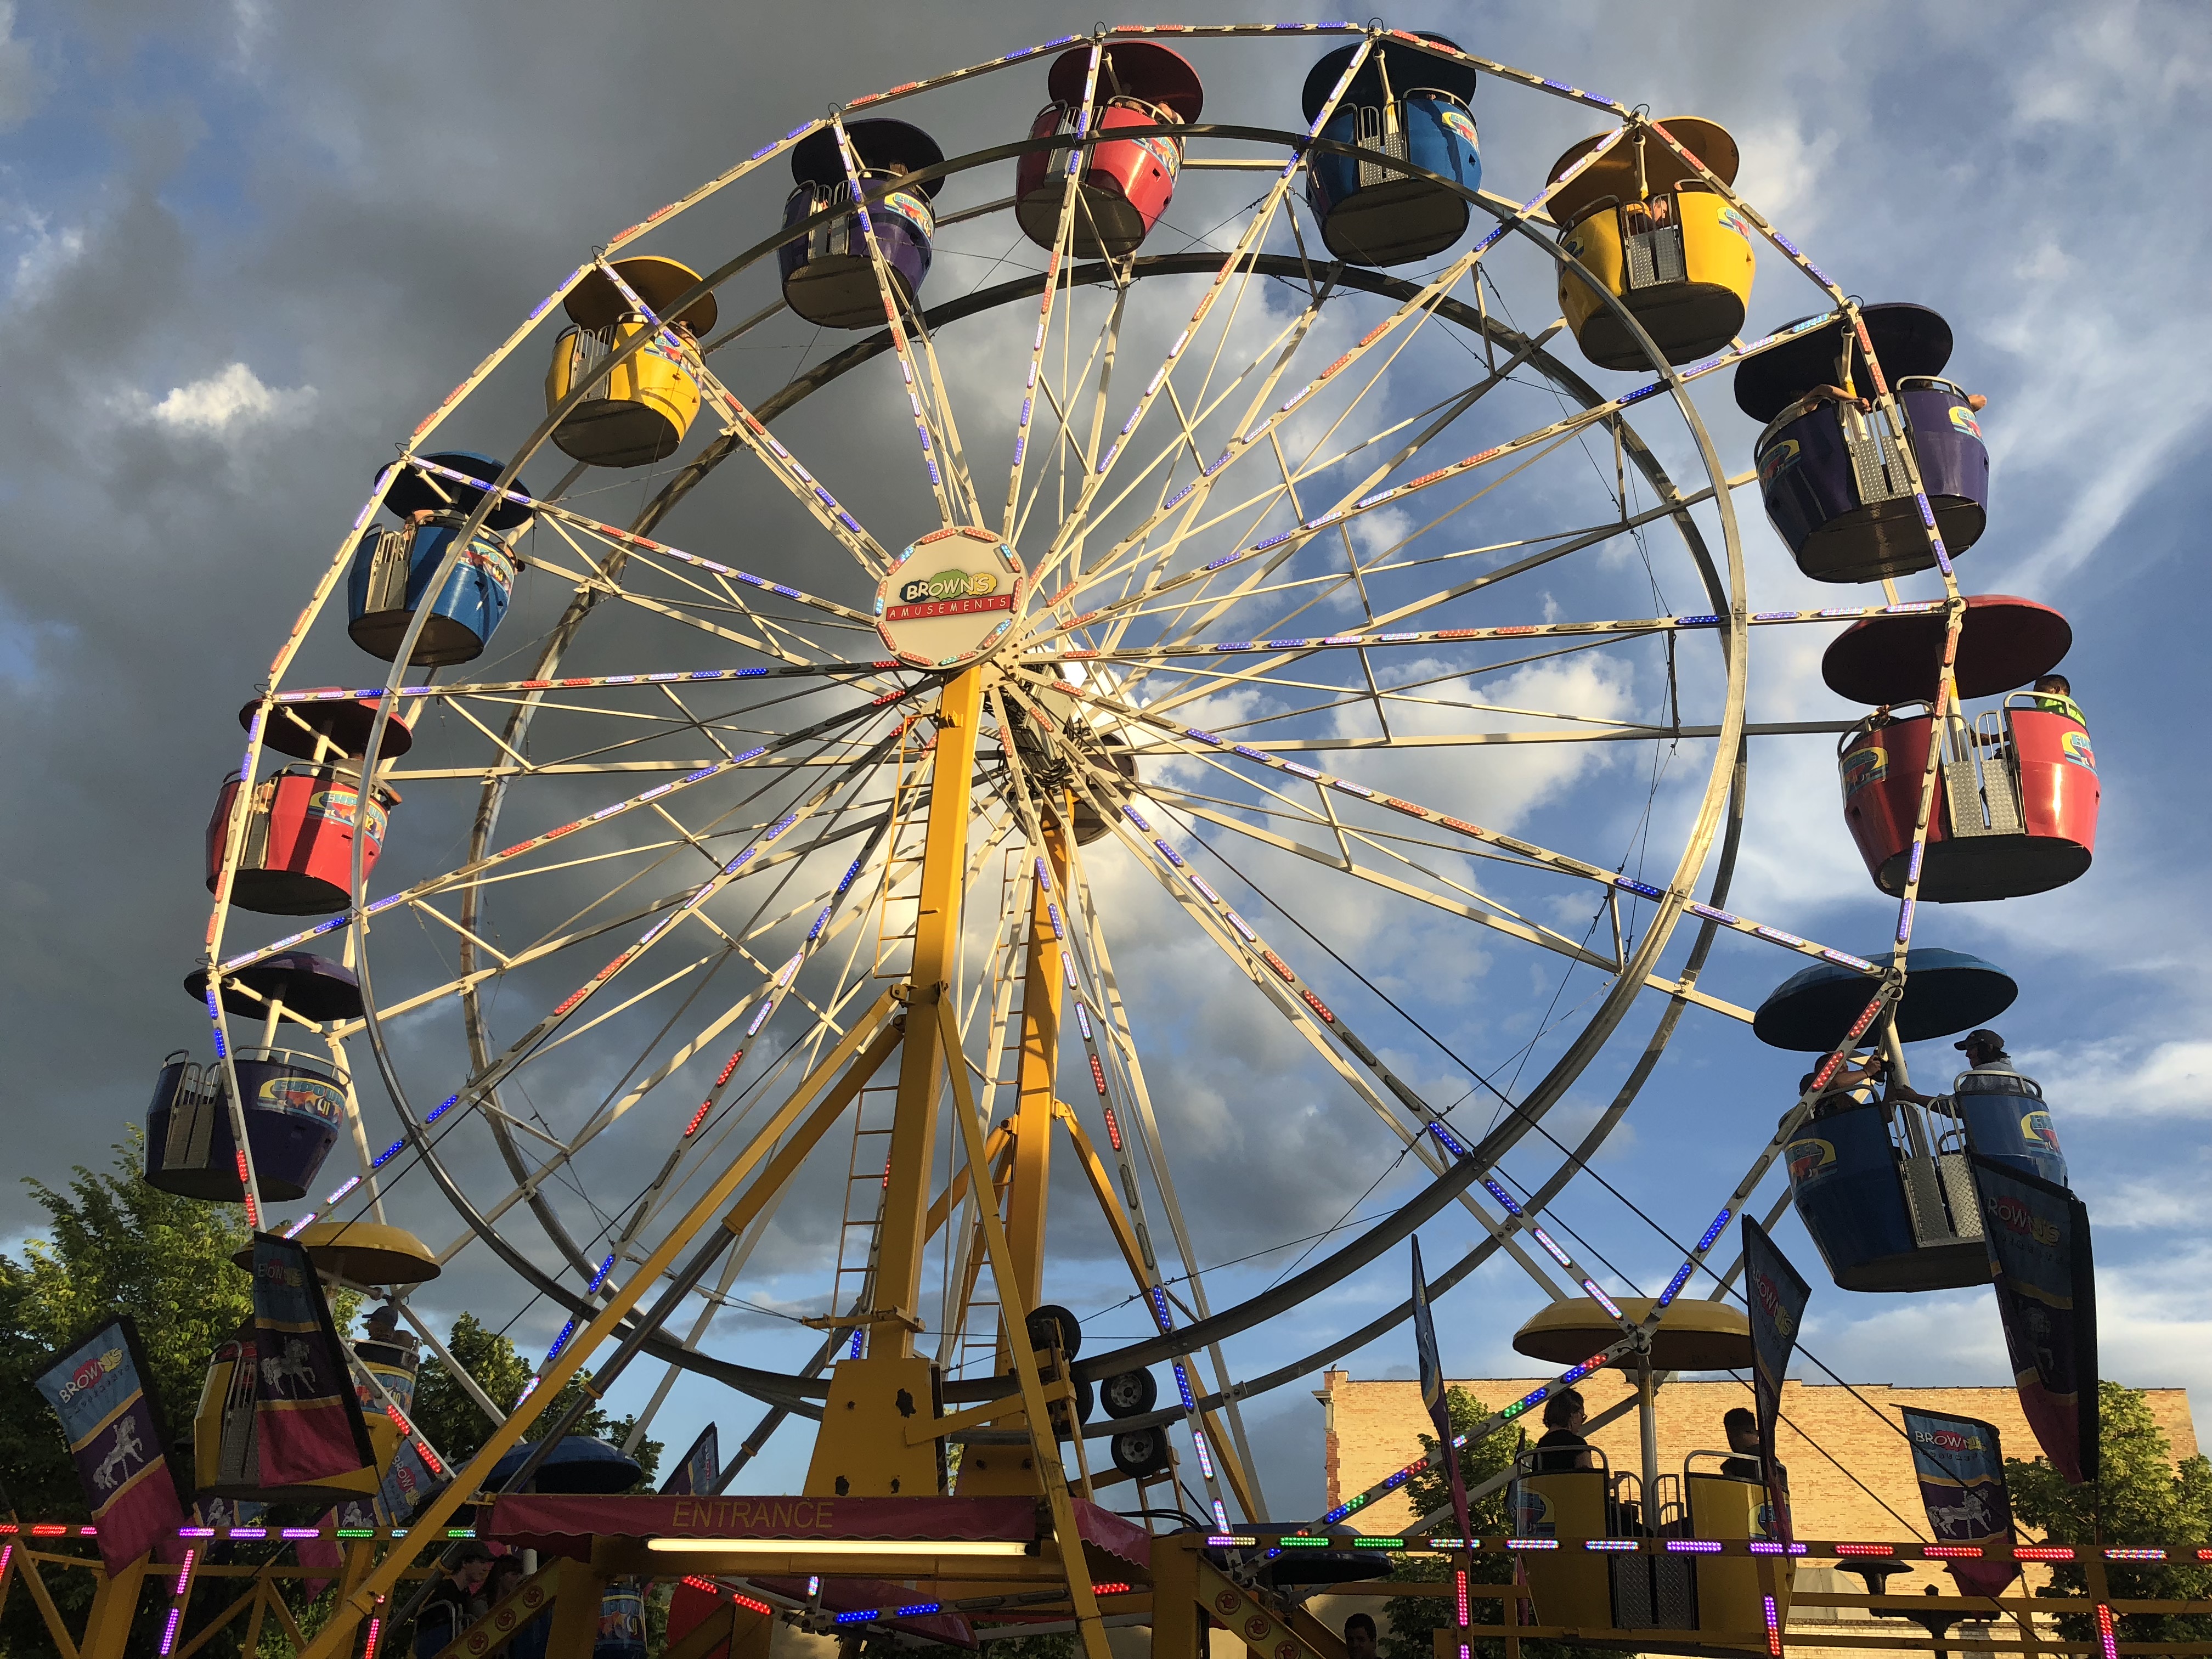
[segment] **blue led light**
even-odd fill
[[[1692,1267],[1686,1263],[1676,1273],[1657,1301],[1657,1306],[1662,1309],[1668,1306],[1692,1273]]]
[[[371,1170],[380,1169],[404,1149],[405,1141],[404,1137],[392,1144],[371,1161]]]
[[[1518,1215],[1522,1212],[1521,1206],[1507,1190],[1494,1178],[1486,1176],[1482,1178],[1483,1185],[1510,1214]]]
[[[448,1097],[428,1115],[425,1120],[426,1125],[435,1121],[458,1103],[460,1097],[458,1093]]]
[[[895,1615],[910,1617],[936,1613],[941,1610],[942,1603],[933,1601],[900,1607],[894,1610]]]
[[[616,1259],[614,1253],[610,1252],[594,1274],[587,1286],[587,1294],[595,1293],[599,1291],[610,1273]]]
[[[1181,1360],[1173,1362],[1173,1369],[1182,1403],[1187,1411],[1195,1410],[1195,1405],[1186,1368]]]
[[[1466,1149],[1442,1122],[1431,1122],[1428,1127],[1435,1138],[1456,1157],[1467,1157]]]
[[[834,1621],[840,1626],[870,1622],[878,1618],[881,1613],[881,1609],[869,1609],[836,1613]]]
[[[1171,1315],[1165,1291],[1162,1286],[1152,1286],[1149,1293],[1153,1304],[1156,1320],[1164,1332],[1173,1328]]]
[[[1701,1253],[1709,1249],[1731,1218],[1733,1212],[1732,1208],[1724,1207],[1714,1219],[1701,1237],[1696,1248],[1696,1253]]]
[[[1664,890],[1647,883],[1618,875],[1612,883],[1615,886],[1655,900],[1665,897]]]

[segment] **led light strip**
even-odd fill
[[[1340,633],[1325,636],[1241,640],[1108,650],[1074,649],[1038,652],[1026,659],[1042,665],[1060,661],[1118,662],[1282,651],[1315,652],[1333,649],[1547,637],[1616,635],[1638,635],[1665,632],[1713,629],[1727,625],[1726,619],[1713,612],[1656,617],[1445,629],[1378,634]],[[1756,613],[1747,619],[1754,626],[1862,620],[1941,611],[1943,601],[1916,601],[1891,605],[1841,607]],[[1103,612],[1094,611],[1073,618],[1067,628],[1079,628],[1097,619]]]

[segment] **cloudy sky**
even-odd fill
[[[1,817],[9,1170],[57,1181],[121,1135],[166,1052],[207,1040],[177,981],[200,949],[204,816],[239,746],[235,719],[392,447],[592,247],[825,106],[1091,23],[1021,7],[380,7],[371,15],[238,4],[0,3],[0,684],[11,742]],[[1803,19],[1784,8],[1577,4],[1405,7],[1389,20],[1654,111],[1719,119],[1742,145],[1741,189],[1857,295],[1934,305],[1958,336],[1951,374],[1988,395],[1994,505],[1960,580],[2063,609],[2106,790],[2095,866],[2081,882],[2033,900],[1924,910],[1918,937],[2002,963],[2022,987],[2002,1027],[2045,1086],[2098,1235],[2107,1376],[2212,1392],[2201,1192],[2212,1170],[2212,1014],[2203,991],[2205,789],[2185,733],[2203,696],[2203,523],[2212,370],[2201,325],[2212,56],[2196,5],[1848,5]],[[1131,857],[1099,847],[1092,877],[1115,914],[1202,1261],[1218,1304],[1265,1286],[1318,1234],[1414,1190],[1382,1130],[1170,908]],[[1487,1076],[1534,1082],[1592,989],[1430,910],[1393,909],[1230,844],[1256,893],[1230,892],[1440,1106],[1469,1091],[1468,1075],[1297,933],[1291,914]],[[1694,1009],[1596,1170],[1674,1237],[1694,1237],[1772,1127],[1801,1065]],[[1686,744],[1664,766],[1620,753],[1480,767],[1437,750],[1346,773],[1443,805],[1467,799],[1570,852],[1670,869],[1711,753]],[[1759,740],[1735,906],[1847,950],[1869,950],[1891,921],[1840,825],[1826,737]],[[2003,1350],[1985,1291],[1882,1299],[1832,1290],[1794,1219],[1780,1237],[1817,1282],[1807,1346],[1844,1376],[1899,1382],[2001,1382]],[[788,1316],[819,1310],[842,1170],[822,1169],[763,1243],[752,1310],[716,1326],[718,1352],[786,1368],[812,1343]],[[797,417],[801,448],[870,521],[916,502],[913,447],[883,380],[856,376],[848,401]],[[670,538],[851,601],[861,592],[757,477],[701,492]],[[1485,684],[1487,702],[1618,720],[1650,704],[1652,663],[1627,653],[1533,666]],[[1480,104],[1488,187],[1526,198],[1554,155],[1594,125],[1560,104],[1490,86]],[[1242,1375],[1308,1353],[1402,1295],[1402,1253],[1231,1346]],[[1508,1341],[1539,1293],[1499,1261],[1443,1304],[1447,1366],[1469,1376],[1525,1370]],[[1671,1248],[1618,1199],[1585,1180],[1555,1210],[1618,1291],[1664,1282]],[[1289,126],[1311,41],[1207,55],[1208,118]],[[1571,616],[1704,609],[1678,546],[1647,576],[1616,558],[1528,596]],[[1299,1382],[1252,1408],[1272,1509],[1300,1515],[1319,1498],[1318,1413]],[[1826,629],[1767,630],[1753,658],[1753,720],[1848,719],[1817,675]],[[956,152],[1018,137],[1043,94],[1033,64],[914,110]],[[470,1306],[538,1348],[559,1321],[477,1251],[418,1299],[441,1321]],[[1065,1301],[1106,1341],[1144,1333],[1097,1231],[1066,1223]],[[736,191],[680,224],[665,249],[705,269],[769,233],[780,186]],[[1036,266],[1000,216],[946,232],[928,300]],[[1747,491],[1737,497],[1755,609],[1852,601],[1799,578]],[[538,342],[451,434],[471,448],[514,444],[538,415]],[[730,352],[732,384],[757,398],[836,347],[782,319]],[[1494,503],[1467,541],[1587,522],[1595,474]],[[945,339],[956,397],[1001,384],[1028,331],[1018,317]],[[1253,174],[1185,181],[1164,248],[1214,247]],[[1718,996],[1754,1005],[1791,966],[1779,953],[1724,939],[1704,982]],[[1641,1006],[1555,1121],[1579,1131],[1606,1101],[1659,1010]],[[678,1443],[711,1417],[731,1436],[757,1408],[686,1380],[658,1431]],[[1468,383],[1461,348],[1406,362],[1394,420]],[[1729,471],[1747,470],[1754,432],[1716,376],[1698,395]],[[405,871],[434,871],[465,823],[425,785]],[[1814,309],[1817,297],[1765,258],[1747,333]],[[1500,298],[1531,331],[1553,315],[1547,278],[1500,255]],[[659,1151],[612,1139],[589,1206],[632,1193]],[[418,1102],[451,1067],[451,1033],[402,1037]],[[340,633],[316,644],[290,683],[365,682]],[[1195,295],[1182,289],[1133,319],[1127,339],[1158,354]],[[418,1175],[394,1203],[437,1246],[459,1230]],[[588,510],[620,521],[646,500],[638,475],[594,475]],[[758,1469],[757,1490],[798,1482],[805,1437],[788,1430]],[[1403,1373],[1412,1355],[1397,1335],[1341,1361],[1359,1375]],[[982,205],[1012,186],[985,173],[954,180],[939,209]],[[1468,1248],[1472,1221],[1447,1214],[1425,1240],[1432,1264]],[[559,610],[551,588],[508,623],[517,650]],[[0,1237],[21,1238],[36,1214],[14,1186],[0,1192]],[[1536,919],[1576,933],[1593,919],[1579,895]],[[1692,460],[1677,422],[1654,441],[1680,478]],[[388,1140],[395,1119],[366,1077],[371,1133]],[[1533,1186],[1557,1160],[1526,1152],[1508,1164]],[[602,1054],[583,1068],[603,1092],[627,1064]],[[1913,1056],[1923,1086],[1952,1057],[1933,1045]],[[1316,364],[1358,332],[1329,316]],[[726,323],[772,295],[757,270]],[[1686,653],[1684,706],[1711,690]],[[487,1148],[453,1152],[495,1181]]]

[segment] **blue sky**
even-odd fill
[[[11,1165],[48,1180],[105,1156],[168,1050],[206,1040],[177,981],[198,948],[201,815],[238,749],[234,717],[393,443],[592,246],[823,106],[1089,23],[1013,8],[815,8],[742,19],[703,9],[387,8],[368,24],[237,5],[0,7],[0,346],[18,390],[0,420],[0,685],[15,743],[3,805]],[[2001,1026],[2045,1086],[2098,1234],[2106,1375],[2130,1382],[2212,1389],[2212,1331],[2199,1286],[2212,1260],[2196,1199],[2211,1170],[2212,1024],[2203,990],[2205,791],[2187,738],[2202,698],[2209,357],[2199,319],[2208,239],[2198,195],[2212,57],[2193,6],[1849,6],[1827,12],[1580,5],[1407,8],[1393,24],[1440,29],[1491,58],[1731,128],[1744,150],[1741,188],[1856,295],[1933,305],[1958,335],[1951,374],[1990,397],[1992,517],[1959,568],[1966,591],[2024,594],[2064,611],[2106,791],[2096,866],[2081,882],[2033,900],[1924,909],[1917,937],[2002,963],[2022,990]],[[1092,875],[1131,943],[1118,944],[1204,1264],[1216,1304],[1263,1287],[1321,1233],[1414,1190],[1380,1129],[1134,866],[1102,845]],[[1459,927],[1212,836],[1282,908],[1229,892],[1413,1085],[1442,1106],[1469,1087],[1465,1073],[1299,935],[1294,915],[1485,1073],[1534,1080],[1571,1024],[1522,1045],[1589,990]],[[1676,1238],[1696,1236],[1773,1124],[1802,1065],[1695,1009],[1595,1170]],[[1488,770],[1437,749],[1344,772],[1440,805],[1481,802],[1534,838],[1591,857],[1671,860],[1711,753],[1686,743],[1655,777],[1643,750]],[[1827,738],[1760,739],[1734,908],[1852,951],[1879,942],[1893,913],[1863,877],[1840,822]],[[1827,1286],[1794,1218],[1779,1236],[1817,1286],[1806,1344],[1844,1376],[1894,1382],[2002,1382],[2003,1352],[1986,1293],[1857,1297]],[[804,1357],[840,1173],[824,1169],[763,1242],[757,1280],[709,1346],[769,1367]],[[915,503],[911,433],[876,401],[806,407],[793,428],[849,498],[895,517]],[[1486,620],[1641,614],[1629,597],[1702,610],[1678,551],[1657,547],[1650,582],[1620,558],[1564,573]],[[1508,1340],[1539,1292],[1500,1261],[1440,1305],[1447,1368],[1475,1376],[1525,1370]],[[1480,105],[1487,185],[1523,198],[1587,122],[1568,107],[1492,87]],[[806,583],[822,553],[760,532],[776,510],[732,477],[671,523],[671,539]],[[1268,1371],[1402,1296],[1401,1252],[1231,1346],[1238,1375]],[[1670,1248],[1620,1200],[1583,1181],[1556,1207],[1616,1291],[1665,1282]],[[1066,1301],[1103,1342],[1146,1328],[1073,1182],[1060,1188]],[[1319,1494],[1318,1413],[1299,1382],[1251,1408],[1273,1508],[1301,1514]],[[1817,677],[1826,629],[1765,629],[1752,659],[1753,720],[1847,718]],[[1311,48],[1303,44],[1206,58],[1211,118],[1286,125]],[[477,1253],[417,1300],[442,1321],[471,1307],[541,1349],[559,1321]],[[1042,93],[1034,67],[927,108],[949,150],[1018,137]],[[1795,574],[1747,490],[1736,497],[1755,609],[1850,602]],[[708,264],[764,233],[781,191],[765,190],[684,221],[668,249]],[[1470,514],[1504,537],[1564,523],[1605,479],[1558,473]],[[1625,654],[1616,672],[1516,682],[1595,714],[1650,708],[1653,663]],[[536,415],[537,346],[454,431],[474,447],[511,443]],[[1723,939],[1705,988],[1752,1005],[1795,965],[1778,951]],[[1643,1006],[1551,1122],[1579,1130],[1604,1103],[1658,1009]],[[755,1410],[687,1378],[659,1421],[675,1445],[712,1415],[730,1441]],[[932,300],[985,279],[1012,231],[944,238]],[[1464,383],[1465,353],[1440,347],[1397,371],[1394,417]],[[820,343],[770,333],[731,356],[732,383],[771,388]],[[945,343],[981,395],[1028,326],[1018,318]],[[1747,470],[1753,432],[1716,376],[1697,396],[1729,471]],[[1747,332],[1814,309],[1817,295],[1765,258]],[[432,870],[458,828],[427,790],[396,860]],[[1548,282],[1501,252],[1500,292],[1520,327],[1550,320]],[[805,1440],[787,1428],[759,1467],[757,1490],[797,1484]],[[459,1227],[413,1176],[402,1210],[436,1244]],[[1396,1336],[1340,1362],[1361,1376],[1404,1371],[1411,1352]],[[1423,1236],[1432,1265],[1468,1248],[1472,1222],[1448,1212]],[[1157,354],[1193,295],[1182,290],[1131,330]],[[641,1139],[605,1154],[608,1192],[659,1156]],[[340,640],[315,645],[306,684],[356,676]],[[418,1095],[451,1067],[434,1032],[412,1049]],[[1172,233],[1202,239],[1196,215],[1218,179],[1182,191]],[[1497,410],[1496,437],[1539,422],[1535,394]],[[609,519],[642,500],[625,478],[592,497]],[[1686,445],[1654,416],[1652,440],[1681,477]],[[3,1192],[0,1234],[20,1237],[35,1212]],[[1527,1148],[1506,1169],[1533,1185],[1552,1165]],[[1923,1087],[1952,1058],[1933,1046],[1912,1056]],[[1712,688],[1686,649],[1685,708]],[[1003,192],[963,179],[947,210]],[[372,1133],[395,1132],[369,1084]]]

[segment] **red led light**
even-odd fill
[[[710,1579],[694,1575],[686,1575],[681,1581],[684,1584],[710,1594],[719,1594],[720,1587]]]
[[[1979,1546],[1957,1546],[1931,1545],[1923,1547],[1922,1553],[1925,1558],[1939,1559],[1979,1559],[1984,1556],[1984,1550]]]
[[[1107,1093],[1107,1085],[1101,1063],[1097,1057],[1094,1054],[1089,1057],[1089,1063],[1098,1093],[1103,1097]]]
[[[55,1523],[35,1523],[29,1529],[32,1537],[49,1537],[66,1535],[70,1528],[64,1525]]]
[[[742,1060],[745,1049],[740,1048],[733,1053],[716,1079],[714,1087],[719,1088],[727,1082]]]
[[[689,1122],[683,1135],[687,1138],[695,1133],[711,1109],[713,1102],[711,1097],[703,1101]]]
[[[1133,1586],[1126,1582],[1115,1581],[1094,1584],[1093,1589],[1095,1595],[1109,1595],[1127,1593]]]
[[[1838,1543],[1834,1547],[1834,1553],[1838,1557],[1890,1557],[1894,1555],[1894,1548],[1889,1545]]]
[[[1468,1575],[1464,1569],[1455,1571],[1455,1577],[1457,1624],[1462,1630],[1471,1624]]]
[[[2075,1552],[2071,1547],[2056,1546],[2014,1546],[2012,1551],[2014,1559],[2043,1561],[2073,1561],[2075,1558]]]
[[[1117,1121],[1110,1105],[1103,1108],[1105,1123],[1111,1148],[1118,1152],[1123,1149],[1123,1144]]]

